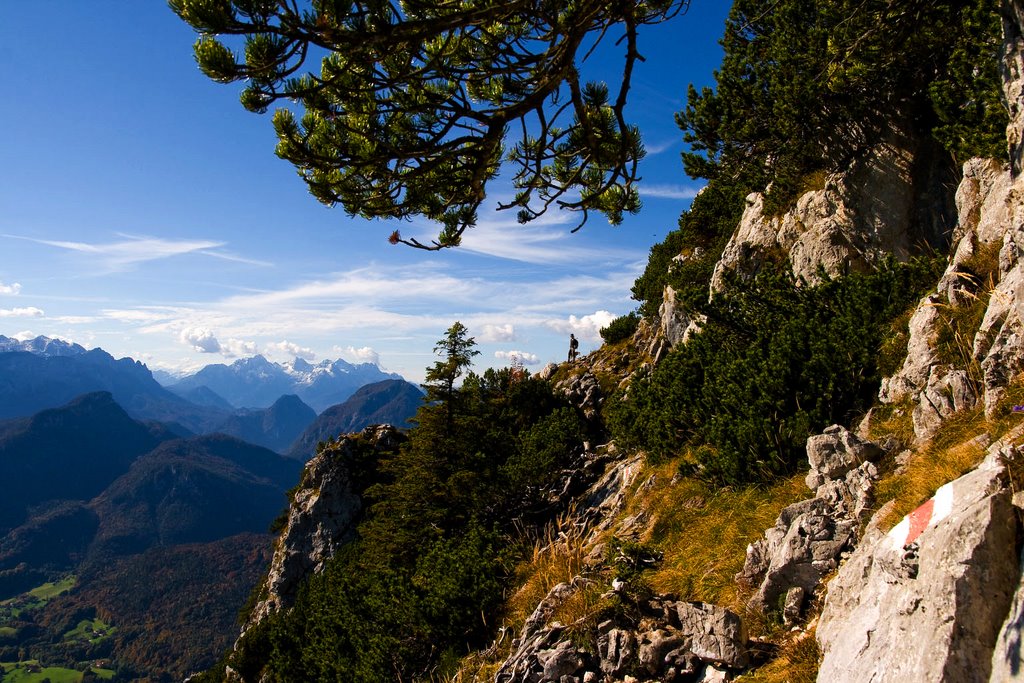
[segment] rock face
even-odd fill
[[[982,400],[990,414],[1010,377],[1024,367],[1024,356],[1018,344],[1023,327],[1017,303],[1024,292],[1024,273],[1016,245],[1024,239],[1024,216],[1017,218],[1013,208],[1014,182],[1007,167],[989,159],[973,159],[964,164],[962,180],[956,194],[959,222],[954,235],[955,250],[935,292],[922,299],[911,318],[906,359],[897,374],[883,380],[879,395],[881,402],[892,403],[908,400],[913,404],[914,433],[920,441],[931,437],[945,418]],[[973,305],[994,284],[980,328],[973,338],[952,340],[961,348],[955,355],[966,357],[958,366],[942,361],[937,342],[944,325],[960,309]],[[989,283],[986,274],[978,272],[984,253],[999,249],[998,264]],[[981,373],[973,374],[967,366],[975,362]]]
[[[1024,681],[1024,656],[1022,656],[1022,643],[1024,643],[1024,573],[1017,587],[1008,615],[1002,627],[993,652],[990,682],[1017,683]],[[1020,564],[1024,567],[1024,558]]]
[[[744,276],[752,275],[768,255],[782,253],[788,255],[794,276],[815,282],[819,265],[830,275],[865,269],[887,253],[904,260],[914,252],[916,244],[942,245],[952,224],[951,207],[942,206],[944,199],[930,207],[931,221],[920,221],[919,194],[925,185],[936,189],[931,198],[945,196],[936,187],[936,178],[919,177],[919,157],[926,153],[920,142],[897,130],[892,130],[887,139],[878,144],[851,169],[825,178],[822,188],[806,192],[798,199],[795,207],[781,215],[773,215],[766,210],[762,193],[754,193],[747,197],[747,206],[739,224],[716,266],[711,285],[712,292],[723,289],[727,272],[732,271]]]
[[[692,322],[691,318],[684,313],[676,302],[676,291],[670,286],[665,286],[662,303],[659,309],[660,327],[670,347],[686,341]]]
[[[816,493],[815,497],[789,506],[782,511],[774,527],[766,531],[763,538],[749,546],[743,569],[736,576],[737,581],[755,589],[749,606],[762,612],[780,611],[789,623],[799,619],[806,601],[817,593],[821,579],[838,567],[839,559],[856,545],[860,521],[873,502],[874,481],[879,477],[873,463],[883,452],[878,445],[860,439],[840,426],[832,426],[825,433],[808,438],[807,449],[812,468],[806,482]]]
[[[580,408],[589,421],[597,416],[604,398],[598,379],[595,375],[588,371],[568,378],[557,384],[556,388],[566,396],[570,402]]]
[[[831,583],[816,634],[824,655],[817,680],[822,681],[988,681],[992,649],[1018,580],[1015,519],[1005,479],[1006,475],[996,443],[983,466],[940,489],[936,497],[887,534],[873,521],[857,549]]]
[[[306,463],[299,486],[293,497],[288,513],[287,525],[276,545],[262,597],[252,612],[245,630],[256,624],[270,613],[289,608],[293,604],[302,581],[307,576],[321,571],[340,546],[353,539],[362,504],[359,493],[354,487],[349,467],[354,451],[365,444],[377,451],[392,451],[406,438],[391,425],[367,427],[360,435],[347,436],[332,444]]]

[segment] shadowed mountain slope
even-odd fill
[[[289,457],[307,460],[315,454],[317,444],[344,434],[358,432],[372,424],[390,424],[402,428],[407,427],[408,421],[422,404],[423,394],[416,386],[403,380],[386,380],[362,387],[345,402],[327,409],[312,423],[292,445],[288,452]]]

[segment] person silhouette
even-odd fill
[[[571,332],[570,336],[568,358],[568,362],[574,362],[578,355],[578,341]]]

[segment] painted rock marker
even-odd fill
[[[954,482],[950,482],[939,488],[933,497],[901,520],[888,534],[894,549],[898,551],[915,541],[923,532],[932,527],[949,515],[953,507],[954,493]]]

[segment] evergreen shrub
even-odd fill
[[[599,332],[605,343],[610,344],[615,344],[629,338],[635,333],[640,321],[640,317],[635,311],[631,313],[621,316],[612,321],[607,327],[602,328]]]
[[[878,352],[893,321],[933,283],[941,263],[923,259],[904,264],[889,261],[874,272],[835,278],[823,277],[815,286],[795,282],[788,267],[764,272],[750,282],[736,282],[703,309],[707,318],[701,332],[671,352],[651,374],[634,382],[627,397],[622,397],[607,411],[610,426],[618,442],[643,448],[654,458],[676,455],[689,449],[694,470],[707,479],[728,484],[765,480],[794,471],[803,463],[806,437],[832,423],[844,423],[871,404],[881,378],[877,365]]]

